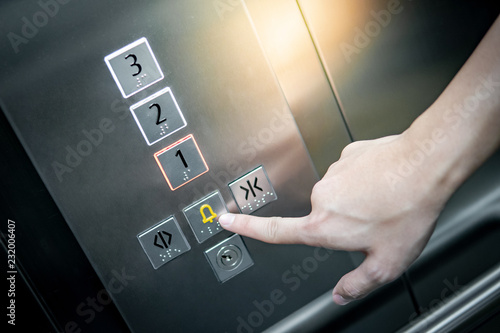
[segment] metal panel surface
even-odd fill
[[[1,218],[5,221],[9,219],[15,222],[16,247],[15,262],[18,273],[16,280],[16,329],[22,331],[31,330],[35,321],[40,332],[44,330],[44,320],[50,326],[45,331],[65,332],[73,330],[91,331],[100,330],[115,332],[129,332],[128,328],[113,303],[102,294],[105,289],[89,262],[47,190],[2,112],[0,116],[0,148],[3,157],[0,161],[0,186],[1,190],[0,203]],[[96,299],[97,295],[104,297],[104,302],[97,312],[88,304],[88,300]],[[46,319],[36,319],[37,309],[27,309],[33,302],[37,303]],[[7,236],[7,224],[1,224],[1,232]],[[23,281],[31,293],[24,292]],[[92,318],[88,316],[92,313],[96,315]]]
[[[313,185],[318,179],[285,99],[264,55],[243,6],[233,6],[230,15],[222,19],[220,8],[210,1],[121,1],[51,2],[52,8],[33,1],[8,2],[2,5],[2,22],[13,30],[1,42],[0,103],[12,126],[79,243],[132,331],[138,332],[223,330],[235,331],[245,326],[260,331],[330,289],[332,282],[353,267],[347,254],[299,246],[271,246],[246,238],[244,242],[255,264],[225,283],[219,283],[204,255],[204,251],[230,237],[226,230],[199,245],[182,212],[183,208],[218,188],[230,211],[238,211],[227,184],[260,165],[264,166],[279,199],[257,211],[259,215],[299,216],[310,211],[309,195]],[[143,37],[147,38],[165,78],[128,98],[122,96],[104,61],[104,57]],[[148,146],[128,107],[166,87],[170,88],[188,125],[156,144]],[[210,170],[173,191],[169,188],[153,155],[170,144],[192,133]],[[156,270],[153,269],[136,236],[171,215],[175,216],[192,249]]]
[[[485,0],[478,1],[386,0],[367,1],[363,0],[298,0],[299,4],[329,79],[333,86],[354,140],[371,139],[402,132],[423,112],[431,105],[465,62],[500,11],[499,1]]]
[[[331,86],[329,82],[297,2],[292,0],[278,0],[274,1],[256,0],[245,0],[244,2],[251,18],[263,49],[279,81],[280,86],[286,98],[318,173],[322,176],[327,170],[330,165],[338,159],[343,148],[352,141]]]

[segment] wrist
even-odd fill
[[[433,110],[430,110],[416,120],[406,131],[402,133],[400,139],[404,148],[404,154],[407,166],[414,168],[415,180],[423,192],[430,200],[435,200],[437,204],[444,205],[449,198],[470,174],[470,170],[461,162],[466,154],[465,147],[459,145],[450,129],[444,123],[432,118]]]

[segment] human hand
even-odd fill
[[[398,278],[420,254],[433,231],[437,217],[450,196],[500,145],[500,101],[497,97],[500,84],[500,17],[495,22],[467,62],[440,96],[403,134],[369,141],[354,142],[345,148],[339,160],[331,166],[321,181],[316,184],[311,195],[312,211],[308,216],[300,218],[262,218],[244,215],[224,214],[219,219],[220,224],[230,231],[271,243],[299,243],[341,250],[365,252],[366,258],[359,267],[343,276],[332,291],[335,303],[344,304],[363,297],[380,286]]]
[[[387,175],[397,175],[402,162],[415,148],[413,144],[404,134],[368,141],[355,142],[345,148],[339,160],[331,166],[321,181],[314,186],[311,197],[312,211],[308,216],[297,218],[282,218],[278,217],[264,218],[246,215],[226,214],[220,217],[219,222],[227,230],[266,242],[281,244],[299,243],[339,250],[360,251],[366,254],[366,258],[359,267],[343,276],[333,290],[333,300],[338,304],[343,305],[365,296],[377,288],[399,277],[420,254],[427,242],[434,228],[435,222],[449,195],[433,174],[432,167],[417,171],[407,177],[391,178]]]

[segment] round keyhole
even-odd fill
[[[241,263],[242,259],[242,254],[240,249],[236,246],[231,244],[223,247],[218,251],[217,258],[217,263],[219,267],[225,270],[231,270],[237,267]]]

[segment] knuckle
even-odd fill
[[[349,299],[355,300],[363,297],[364,295],[359,288],[358,288],[347,280],[344,285],[343,290],[344,290],[344,294],[348,300]]]
[[[386,278],[385,275],[385,270],[379,265],[371,265],[367,268],[366,273],[367,279],[372,283],[379,285],[384,283]]]
[[[394,280],[399,276],[399,272],[394,268],[390,266],[386,265],[382,265],[376,264],[378,265],[370,265],[366,271],[367,277],[370,282],[375,284],[379,286],[386,284]]]
[[[341,160],[343,157],[344,159],[346,155],[348,155],[352,148],[352,143],[348,145],[343,148],[341,152],[340,156]]]
[[[327,180],[322,180],[318,182],[313,186],[311,194],[311,201],[313,205],[318,201],[322,202],[326,198],[327,198],[331,197],[332,193],[332,188],[336,188],[336,179],[335,175],[330,175]],[[330,168],[334,168],[333,164]]]
[[[353,151],[359,146],[359,141],[355,141],[348,144],[348,145],[344,147],[341,153],[341,158],[346,156],[347,155],[348,155]]]
[[[278,236],[279,226],[281,219],[281,217],[271,217],[268,222],[264,231],[265,232],[265,236],[269,241],[273,243],[278,241]]]
[[[315,244],[326,236],[324,230],[325,228],[325,224],[328,219],[328,217],[326,213],[311,212],[307,219],[304,223],[300,225],[300,235],[303,242],[309,244]]]
[[[315,212],[312,212],[309,216],[307,220],[303,225],[303,230],[308,234],[318,234],[319,231],[325,220],[325,218],[324,214],[319,214]]]
[[[386,273],[386,283],[392,282],[393,281],[400,277],[402,273],[400,270],[394,267],[391,267]]]

